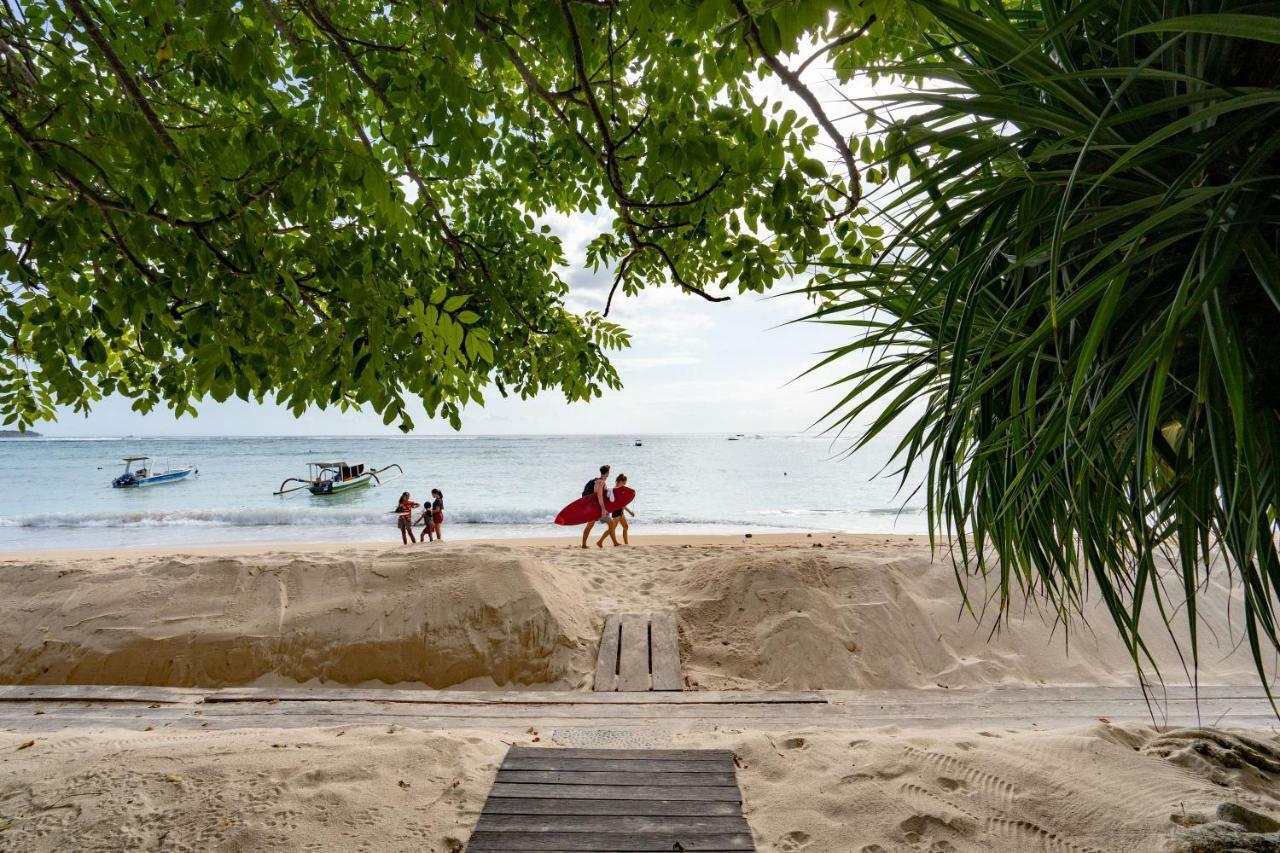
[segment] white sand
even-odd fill
[[[565,544],[482,544],[217,555],[20,556],[0,566],[0,681],[192,685],[291,683],[578,687],[587,686],[600,624],[607,612],[667,608],[677,610],[690,688],[833,688],[1134,683],[1132,664],[1102,614],[1092,613],[1096,635],[1074,627],[1068,655],[1062,633],[1033,613],[1014,617],[990,640],[991,620],[962,615],[950,564],[932,561],[924,544],[895,536],[700,542],[688,540],[586,552]],[[1192,844],[1224,801],[1280,817],[1280,740],[1274,731],[1162,733],[1137,725],[1046,731],[992,730],[980,720],[960,720],[945,730],[760,728],[703,735],[675,732],[675,746],[732,748],[738,755],[747,816],[761,851],[987,851],[1068,853],[1227,849]],[[460,850],[508,743],[534,741],[529,732],[333,728],[177,733],[91,730],[47,737],[0,731],[0,850]],[[1229,590],[1216,585],[1200,605],[1207,622],[1201,684],[1256,684],[1250,660],[1225,629]],[[1150,634],[1169,682],[1183,682],[1171,640]],[[540,733],[539,745],[573,744],[568,730]]]
[[[404,686],[588,687],[601,622],[609,612],[676,609],[680,622],[684,665],[689,688],[829,689],[1058,684],[1121,685],[1135,682],[1133,664],[1102,610],[1091,611],[1092,632],[1076,624],[1069,633],[1031,609],[998,626],[991,612],[980,620],[962,610],[950,562],[932,559],[926,544],[902,537],[799,538],[807,547],[756,539],[747,544],[655,544],[585,551],[566,545],[469,544],[260,554],[26,558],[0,565],[0,682],[223,686],[256,683],[398,684]],[[1231,599],[1222,572],[1202,597],[1202,684],[1256,684],[1251,658],[1225,618]],[[1168,683],[1188,683],[1176,649],[1149,607],[1146,634]],[[968,589],[976,608],[988,598],[977,580]]]
[[[1230,735],[1192,731],[1161,735],[1144,726],[1102,726],[1049,732],[1004,732],[963,726],[952,730],[766,731],[704,735],[681,745],[735,750],[746,816],[761,851],[933,851],[1095,853],[1185,850],[1192,831],[1225,801],[1280,815],[1278,778],[1243,759],[1257,755],[1280,761],[1280,738],[1264,735],[1243,742]],[[462,730],[443,735],[403,729],[337,728],[178,734],[120,732],[46,738],[21,751],[22,737],[0,733],[0,850],[457,851],[469,835],[508,742],[531,743],[532,735],[505,738],[493,732]],[[553,735],[537,744],[555,746]]]

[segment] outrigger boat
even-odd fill
[[[170,468],[166,462],[163,471],[151,464],[151,457],[143,456],[124,457],[125,467],[124,472],[112,480],[112,488],[122,488],[176,482],[198,474],[198,468],[190,465],[178,468]],[[139,463],[137,468],[133,467],[135,463]]]
[[[370,469],[364,464],[352,464],[344,461],[326,462],[308,462],[308,476],[304,478],[289,478],[282,482],[275,495],[282,495],[306,489],[314,495],[330,495],[342,493],[370,485],[379,485],[403,475],[403,469],[396,463],[377,469]],[[399,473],[393,476],[383,477],[383,473],[395,468]],[[299,484],[288,488],[290,483]]]

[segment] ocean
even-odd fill
[[[557,528],[551,521],[562,506],[578,497],[586,480],[607,462],[637,491],[633,534],[822,531],[924,533],[927,525],[919,496],[898,489],[898,479],[881,473],[893,441],[888,438],[850,456],[828,437],[801,435],[711,435],[479,436],[36,439],[0,439],[0,470],[10,472],[10,487],[0,491],[0,550],[399,540],[392,509],[403,490],[420,500],[436,487],[446,494],[446,539],[575,536],[578,529]],[[307,461],[319,459],[363,463],[375,468],[398,462],[406,474],[380,486],[326,498],[303,491],[279,498],[272,494],[286,477],[305,475]],[[199,475],[180,483],[114,490],[110,483],[130,454],[198,466]]]

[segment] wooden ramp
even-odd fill
[[[683,687],[679,656],[676,620],[673,613],[664,611],[645,614],[610,615],[606,618],[599,647],[593,687],[595,692],[615,692],[680,691]]]
[[[470,853],[507,853],[514,851],[748,851],[755,850],[743,812],[732,752],[720,750],[648,750],[529,748],[512,747],[506,755],[467,848]]]

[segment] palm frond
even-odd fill
[[[1009,608],[1016,590],[1039,597],[1063,617],[1079,612],[1087,596],[1101,596],[1139,669],[1151,664],[1139,625],[1144,610],[1187,622],[1191,664],[1199,663],[1196,598],[1217,557],[1241,583],[1244,632],[1264,685],[1280,642],[1280,473],[1280,49],[1274,45],[1277,19],[1257,4],[1047,1],[1009,16],[996,5],[917,0],[932,17],[937,52],[891,69],[926,86],[882,99],[910,115],[886,128],[884,167],[901,188],[885,211],[900,226],[877,263],[835,265],[813,289],[827,298],[815,319],[848,324],[860,334],[827,359],[867,359],[870,366],[837,380],[845,395],[828,416],[842,430],[878,406],[864,443],[904,417],[911,420],[899,450],[901,464],[926,482],[930,527],[953,538],[960,567],[970,572],[998,572],[1001,608]],[[1165,553],[1180,577],[1171,603],[1162,580]]]

